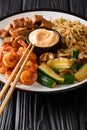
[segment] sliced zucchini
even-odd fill
[[[55,58],[57,59],[50,60],[47,62],[47,66],[48,65],[52,68],[70,68],[72,65],[74,61],[75,60],[71,60],[66,58],[59,58],[61,59]]]
[[[63,83],[64,82],[64,78],[59,75],[48,66],[48,65],[44,63],[42,64],[39,66],[38,65],[39,70],[40,70],[47,75],[52,78],[58,83]]]
[[[79,67],[79,64],[75,62],[74,62],[71,67],[70,70],[72,70],[77,71]]]
[[[87,63],[85,63],[74,75],[77,81],[81,81],[87,78]]]
[[[56,87],[57,85],[56,81],[50,77],[46,75],[42,72],[38,71],[38,77],[37,81],[42,85],[47,87],[52,88]]]
[[[65,80],[64,81],[65,84],[73,84],[75,81],[75,77],[72,75],[65,75],[63,76]]]
[[[77,60],[78,56],[79,51],[73,51],[73,55],[72,58],[76,58]]]
[[[57,73],[59,73],[59,70],[61,69],[57,68],[51,68]]]

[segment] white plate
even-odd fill
[[[28,12],[20,13],[9,17],[4,19],[0,21],[0,28],[3,28],[10,23],[13,19],[23,17],[31,17],[36,14],[41,15],[43,15],[43,17],[49,20],[51,19],[55,19],[61,17],[62,17],[66,19],[73,20],[71,21],[76,20],[78,20],[83,24],[87,26],[87,21],[86,21],[83,19],[76,16],[61,12],[53,11],[30,11]],[[68,90],[72,90],[70,89],[76,88],[83,84],[87,82],[87,79],[84,80],[84,81],[70,85],[58,85],[57,87],[53,88],[48,88],[44,86],[42,86],[38,83],[36,82],[32,85],[31,86],[20,84],[22,83],[18,83],[16,86],[16,88],[28,91],[37,92],[58,92]],[[0,80],[5,83],[6,83],[6,81],[4,77],[5,76],[0,75]]]

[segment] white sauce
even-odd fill
[[[51,30],[43,29],[37,29],[33,31],[29,34],[29,41],[33,44],[35,44],[35,46],[42,47],[47,47],[52,46],[58,42],[59,38],[58,34],[55,32]]]

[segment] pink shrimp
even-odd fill
[[[30,69],[26,69],[28,70],[25,70],[21,73],[20,80],[23,84],[27,85],[31,85],[32,84],[36,81],[37,77],[37,73],[33,73]]]
[[[18,55],[15,53],[9,52],[5,54],[4,55],[2,61],[5,66],[9,68],[11,68],[15,67],[16,63],[17,65],[18,59]]]
[[[0,74],[4,74],[7,70],[8,69],[2,62],[0,65]]]

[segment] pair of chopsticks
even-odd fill
[[[30,55],[34,48],[34,47],[35,46],[30,43],[28,47],[27,46],[26,50],[20,59],[18,63],[11,74],[7,82],[4,86],[0,93],[0,101],[6,92],[8,90],[7,94],[4,99],[0,107],[0,115],[1,115],[4,109],[10,98],[12,94],[19,79],[22,71],[23,71],[23,69]],[[9,87],[11,82],[12,82],[13,78],[14,80],[10,88]],[[25,57],[26,55],[26,59]],[[20,71],[19,69],[20,67]],[[14,76],[16,75],[16,77]],[[7,89],[9,88],[9,90]],[[14,78],[15,77],[15,80]]]

